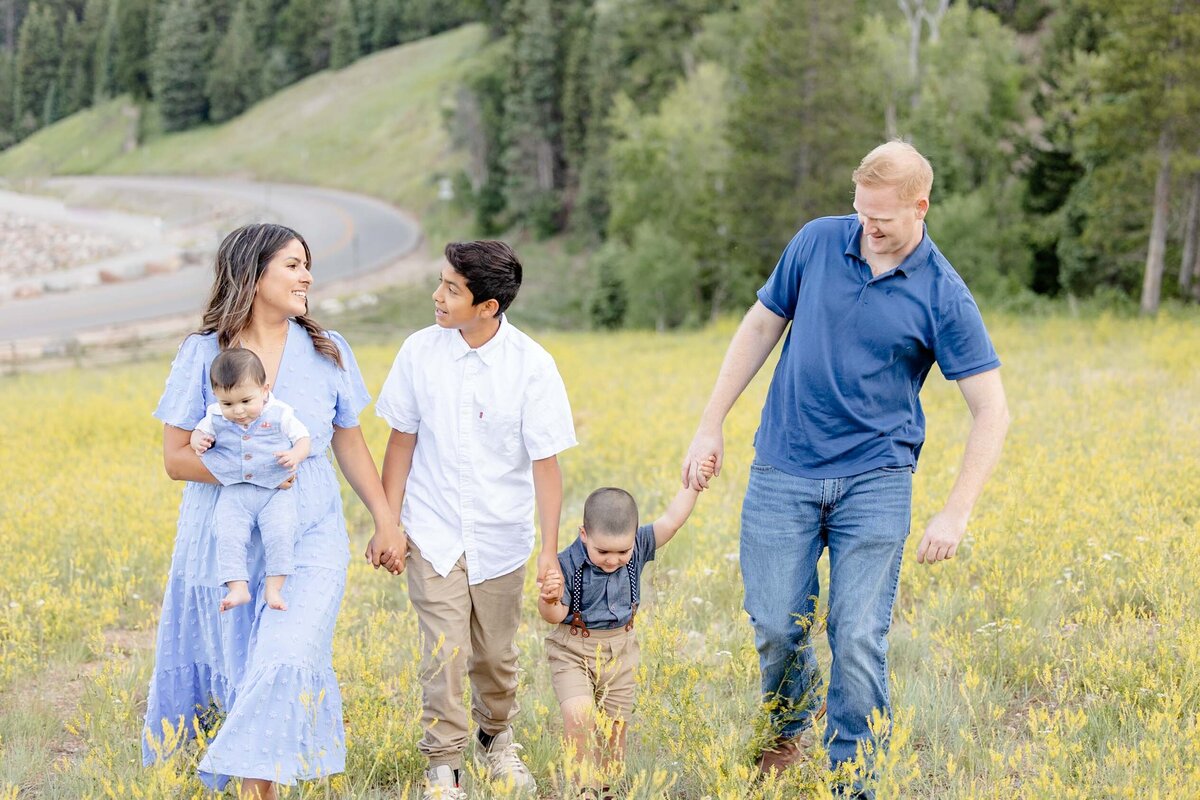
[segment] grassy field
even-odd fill
[[[880,798],[1192,798],[1200,795],[1200,646],[1200,480],[1194,448],[1200,439],[1200,339],[1195,315],[1148,320],[991,319],[1015,419],[1003,461],[977,511],[959,559],[931,568],[906,560],[892,637],[895,728],[880,771]],[[0,798],[201,797],[193,772],[197,748],[158,770],[139,768],[138,741],[155,626],[180,490],[160,470],[160,427],[150,416],[168,368],[166,361],[0,379],[0,470],[7,478],[0,504]],[[714,490],[702,497],[691,523],[647,571],[646,608],[638,618],[644,658],[636,719],[631,732],[630,797],[826,797],[826,778],[816,766],[797,770],[780,783],[751,784],[750,759],[758,720],[755,653],[742,602],[737,557],[737,517],[765,380],[760,376],[727,423],[728,465]],[[733,325],[682,334],[546,334],[571,394],[581,444],[562,457],[567,486],[562,543],[568,543],[586,493],[601,483],[629,487],[647,515],[657,513],[674,491],[676,471]],[[291,798],[412,797],[420,771],[415,625],[403,584],[355,561],[337,629],[334,658],[346,698],[348,772],[284,793]],[[545,796],[555,796],[564,764],[531,583],[519,643],[523,655],[518,734]],[[924,394],[931,433],[915,483],[913,538],[949,490],[969,420],[955,388],[934,375]],[[369,387],[378,388],[399,341],[357,348]],[[368,519],[355,500],[348,503],[352,554],[362,553]],[[385,426],[368,411],[363,425],[376,456],[382,455]],[[497,793],[476,783],[481,798]]]

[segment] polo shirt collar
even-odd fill
[[[508,336],[511,325],[507,323],[506,316],[502,314],[500,318],[500,325],[494,336],[488,342],[477,348],[472,348],[468,345],[460,332],[456,330],[452,331],[453,335],[452,344],[452,357],[457,360],[474,351],[486,365],[491,366],[499,354],[503,340]]]
[[[888,273],[901,273],[907,275],[927,262],[932,254],[932,243],[929,237],[926,224],[922,222],[922,238],[917,247],[896,267]],[[854,217],[845,251],[845,255],[853,257],[860,261],[866,261],[861,252],[861,241],[863,230],[861,223]]]

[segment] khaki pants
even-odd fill
[[[520,709],[516,701],[518,652],[514,640],[520,619],[525,572],[524,566],[509,574],[469,586],[464,555],[445,578],[438,574],[412,543],[406,570],[410,600],[418,617],[422,652],[421,675],[423,699],[422,725],[425,732],[417,747],[433,767],[445,764],[459,770],[469,738],[467,713],[462,700],[464,670],[470,677],[472,689],[472,718],[487,735],[503,732]]]

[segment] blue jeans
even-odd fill
[[[887,660],[887,644],[903,549],[910,525],[912,477],[911,469],[886,467],[847,478],[811,479],[796,477],[756,461],[753,465],[742,511],[740,554],[745,593],[744,607],[751,619],[759,655],[763,697],[780,738],[791,738],[811,726],[820,705],[821,678],[811,642],[810,629],[820,588],[816,563],[828,547],[830,572],[828,634],[832,658],[828,691],[825,741],[832,767],[855,757],[858,743],[872,738],[867,723],[874,708],[890,713]]]

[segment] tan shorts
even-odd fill
[[[571,635],[570,625],[560,624],[544,640],[546,653],[551,667],[552,684],[560,704],[579,697],[589,697],[612,718],[628,722],[631,714],[636,688],[635,676],[640,659],[640,651],[635,632],[619,628],[612,630],[590,630],[591,636]]]

